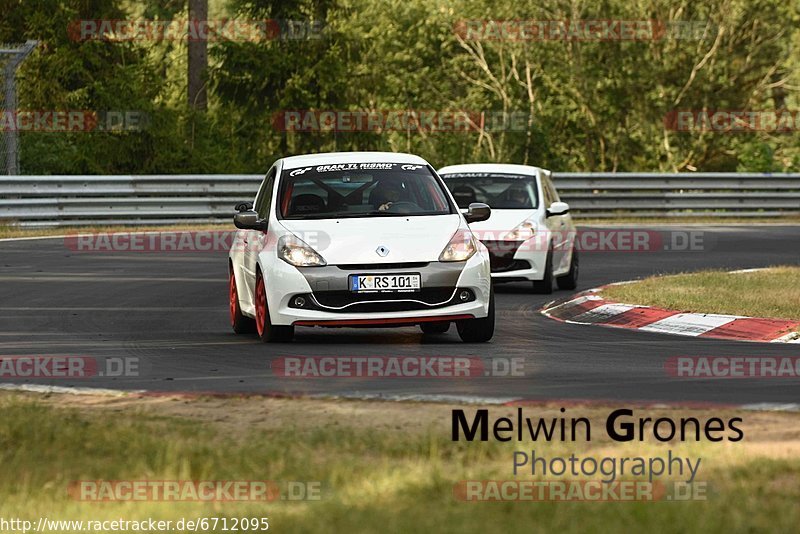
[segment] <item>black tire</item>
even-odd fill
[[[261,272],[258,271],[256,281],[256,321],[256,332],[262,342],[266,343],[277,342],[290,342],[294,335],[294,326],[272,325],[269,315],[266,299],[266,290]]]
[[[229,271],[229,306],[231,323],[233,330],[236,334],[247,334],[256,332],[256,325],[255,320],[242,314],[240,307],[234,273],[232,267]]]
[[[579,268],[579,258],[577,249],[573,247],[570,269],[567,274],[556,278],[557,286],[562,290],[575,290],[578,284]]]
[[[553,291],[553,280],[554,282],[552,259],[552,247],[550,247],[547,253],[543,280],[537,281],[533,281],[533,288],[535,293],[542,294],[551,294]]]
[[[495,326],[495,310],[494,291],[492,287],[490,294],[489,308],[487,317],[478,319],[463,320],[456,323],[459,336],[464,342],[473,343],[478,343],[487,342],[493,337]]]
[[[421,329],[424,334],[444,334],[449,330],[450,326],[450,321],[444,321],[442,322],[426,322],[419,325]]]

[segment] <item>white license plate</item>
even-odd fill
[[[388,274],[386,275],[353,275],[350,279],[350,287],[351,291],[356,292],[392,291],[419,291],[421,288],[421,276],[418,274]]]

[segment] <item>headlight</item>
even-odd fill
[[[283,236],[279,239],[277,247],[278,257],[292,265],[298,267],[325,266],[326,262],[316,251],[300,239],[293,235],[289,234]]]
[[[459,229],[451,239],[440,255],[439,261],[444,262],[458,262],[465,261],[472,257],[477,252],[477,246],[473,234],[469,230]]]
[[[535,235],[536,228],[534,224],[529,221],[525,221],[519,225],[507,234],[505,240],[516,241],[523,241],[527,240],[531,238]]]

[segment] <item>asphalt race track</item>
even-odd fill
[[[77,253],[67,248],[62,238],[0,242],[0,355],[70,355],[140,359],[139,377],[99,377],[76,379],[2,379],[6,382],[156,391],[294,393],[403,397],[450,395],[499,399],[591,399],[733,403],[799,403],[798,378],[705,380],[671,378],[663,367],[670,356],[800,356],[800,345],[733,342],[565,324],[544,317],[537,311],[548,301],[567,297],[571,293],[557,290],[553,295],[534,295],[526,284],[497,285],[497,331],[490,344],[463,344],[453,328],[445,335],[424,337],[417,327],[382,330],[298,328],[294,344],[263,345],[252,336],[236,336],[229,327],[226,253],[135,253],[131,252]],[[584,252],[581,264],[581,289],[653,274],[713,268],[737,269],[800,263],[800,226],[683,227],[649,228],[667,232],[702,232],[703,251]],[[525,376],[510,378],[482,377],[469,379],[401,378],[360,379],[346,378],[289,379],[271,374],[270,362],[275,356],[456,356],[525,358]]]

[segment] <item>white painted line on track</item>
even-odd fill
[[[398,402],[421,402],[444,403],[469,404],[505,404],[511,402],[524,400],[519,397],[487,397],[466,395],[446,394],[392,394],[382,393],[360,392],[346,392],[331,394],[326,393],[305,395],[309,398],[325,399],[368,400]]]
[[[800,332],[792,332],[779,338],[770,341],[773,343],[785,343],[800,344]]]
[[[0,238],[0,242],[30,241],[42,240],[53,239],[63,239],[69,236],[66,235],[58,235],[54,236],[37,236],[27,237],[5,238]]]
[[[617,282],[613,282],[599,288],[593,288],[592,292],[593,291],[600,291],[604,288],[602,287],[615,286],[620,286],[632,284],[637,283],[643,281],[639,279],[635,279],[633,280],[621,281]]]
[[[694,313],[681,313],[660,320],[640,328],[638,330],[651,332],[677,334],[695,337],[727,324],[741,317],[729,315],[721,315],[709,314],[705,315]]]
[[[9,391],[17,391],[47,394],[58,393],[62,394],[83,395],[124,396],[131,394],[140,394],[145,392],[145,390],[120,390],[97,388],[56,386],[35,384],[24,384],[0,383],[0,390]]]
[[[186,228],[180,228],[164,230],[122,230],[99,232],[86,232],[70,234],[64,234],[45,236],[33,236],[4,238],[0,238],[0,243],[5,242],[28,241],[85,237],[92,237],[98,235],[123,234],[132,235],[147,235],[192,232],[227,232],[225,231],[235,232],[236,230],[228,227],[221,224],[219,229],[207,229],[201,230]]]
[[[213,307],[209,306],[203,307],[194,306],[188,307],[91,307],[55,307],[43,306],[39,307],[26,306],[22,307],[0,307],[0,311],[106,311],[135,312],[139,311],[144,312],[176,312],[199,311],[219,311],[220,307]]]
[[[227,278],[197,278],[175,277],[145,277],[111,276],[71,275],[53,276],[24,275],[11,276],[0,276],[0,281],[17,282],[33,282],[37,283],[56,282],[60,283],[67,282],[87,283],[110,282],[114,283],[121,282],[170,282],[211,283],[219,283],[228,284]]]
[[[741,408],[746,410],[759,411],[800,411],[800,404],[796,403],[755,403],[742,405]]]

